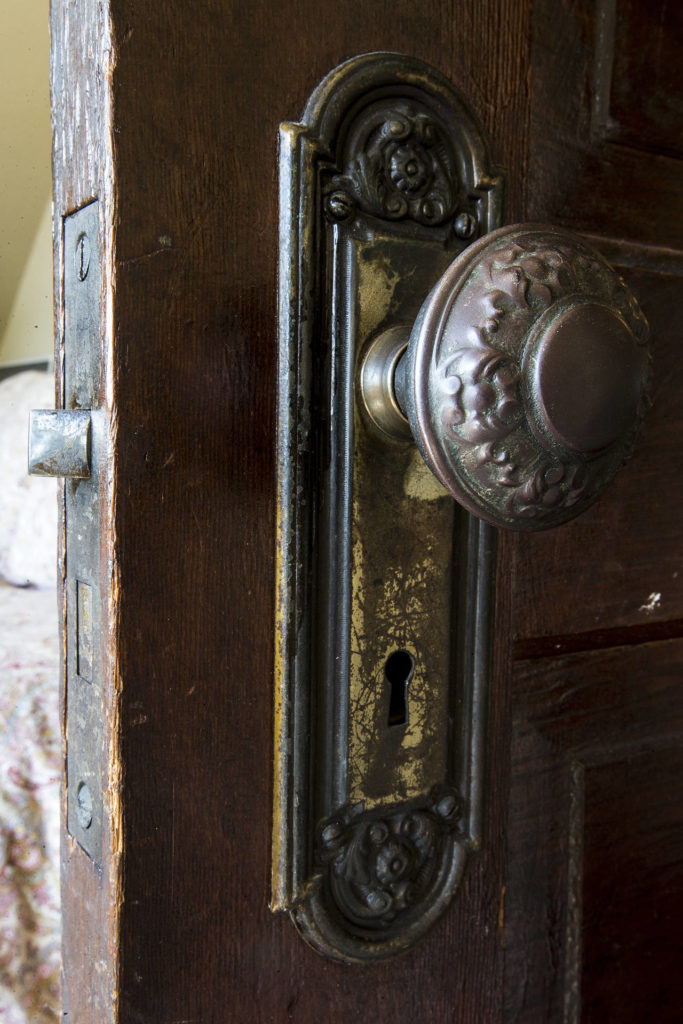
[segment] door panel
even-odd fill
[[[662,0],[649,4],[639,0],[540,0],[534,5],[531,74],[527,215],[534,220],[554,219],[587,232],[648,245],[679,250],[683,223],[680,156],[682,137],[680,109],[683,101],[683,77],[679,61],[666,59],[671,49],[678,51],[683,40],[683,15],[679,7]]]
[[[683,836],[680,826],[680,782],[683,772],[683,753],[679,742],[674,746],[652,749],[586,769],[585,783],[583,870],[585,911],[582,931],[583,941],[582,1005],[585,1022],[655,1019],[663,1024],[675,1024],[680,1018],[683,989],[680,977],[680,957],[675,942],[662,942],[663,933],[674,937],[683,915]]]
[[[683,537],[681,526],[683,487],[679,441],[683,428],[683,371],[680,358],[680,333],[676,311],[681,293],[681,278],[675,274],[618,267],[625,280],[634,291],[649,322],[654,354],[653,403],[632,457],[602,497],[589,511],[561,529],[518,538],[517,550],[514,613],[514,635],[528,645],[530,638],[561,644],[569,634],[598,634],[583,640],[582,646],[619,645],[621,636],[607,632],[637,627],[643,639],[665,635],[680,635],[683,616]],[[610,258],[618,265],[618,251],[611,251]]]
[[[636,1022],[660,1018],[651,1007],[661,1007],[662,1019],[675,1020],[681,1004],[680,974],[673,969],[672,958],[677,956],[676,920],[680,918],[682,882],[680,738],[683,726],[680,678],[683,644],[681,640],[516,662],[513,686],[512,783],[508,823],[509,854],[504,906],[506,958],[506,1020],[525,1022],[568,1020]]]
[[[683,711],[675,682],[681,652],[680,509],[681,386],[676,328],[683,236],[679,146],[664,146],[671,114],[644,102],[627,118],[628,81],[640,90],[658,56],[648,49],[646,70],[629,58],[652,4],[616,3],[614,107],[591,99],[606,44],[599,31],[611,3],[496,0],[458,3],[356,2],[149,4],[135,0],[52,4],[56,296],[58,357],[62,340],[62,217],[99,197],[104,288],[100,340],[109,458],[101,486],[101,581],[105,802],[104,857],[101,872],[66,834],[63,840],[66,1009],[76,1024],[189,1021],[406,1022],[576,1021],[622,1012],[617,983],[605,976],[638,970],[638,947],[618,958],[609,943],[629,912],[641,915],[660,870],[674,884],[676,802],[648,801],[648,787],[674,786],[673,759]],[[627,273],[651,321],[655,343],[655,405],[633,459],[588,517],[541,537],[501,537],[488,741],[489,774],[485,842],[451,908],[425,941],[396,961],[357,969],[327,962],[303,944],[288,920],[268,912],[271,829],[277,126],[297,119],[315,84],[342,59],[371,49],[396,50],[426,60],[450,77],[483,120],[496,162],[508,171],[508,220],[541,219],[588,232]],[[614,813],[633,793],[642,887],[601,917],[605,886],[628,875],[630,831]],[[669,918],[642,917],[649,948],[673,942]],[[642,991],[654,993],[663,959],[649,958]],[[614,138],[602,126],[605,110],[620,127]]]

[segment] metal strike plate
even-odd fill
[[[301,123],[280,126],[280,251],[275,783],[272,909],[288,911],[306,940],[325,955],[351,963],[380,959],[406,949],[430,928],[457,891],[468,856],[481,842],[483,751],[495,532],[460,509],[426,468],[415,444],[398,430],[393,440],[375,426],[359,394],[364,356],[378,334],[412,323],[425,296],[455,255],[477,238],[500,225],[503,181],[492,170],[485,140],[473,116],[448,81],[426,64],[393,54],[366,54],[342,65],[312,94]]]
[[[102,285],[99,238],[99,204],[95,201],[64,219],[64,409],[52,413],[52,425],[57,425],[54,450],[58,450],[60,436],[74,443],[62,446],[62,455],[45,457],[49,467],[59,463],[53,471],[65,476],[67,643],[66,689],[67,789],[67,829],[96,864],[101,864],[103,800],[102,761],[101,655],[98,641],[101,634],[99,509],[100,501],[100,467],[103,446],[99,413],[101,354],[100,309]],[[45,413],[39,412],[39,425],[46,426]]]

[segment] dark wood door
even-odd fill
[[[149,4],[134,0],[87,0],[52,4],[57,354],[63,342],[63,217],[97,197],[100,201],[101,306],[101,406],[106,425],[105,468],[100,477],[100,587],[105,803],[102,867],[98,868],[66,833],[63,841],[65,1010],[73,1024],[364,1021],[476,1022],[675,1021],[683,1011],[679,986],[683,785],[681,781],[683,584],[681,509],[682,382],[678,323],[683,267],[681,7],[658,0],[463,0],[459,3],[235,2]],[[495,661],[488,740],[489,775],[485,841],[454,904],[425,941],[393,962],[361,968],[327,962],[302,943],[289,921],[268,911],[271,825],[277,126],[297,118],[314,86],[342,59],[372,49],[399,51],[427,60],[449,76],[480,116],[509,179],[508,220],[558,223],[588,235],[628,279],[650,321],[655,351],[654,405],[633,459],[602,499],[577,522],[539,536],[502,536],[499,549]]]

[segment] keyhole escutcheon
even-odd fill
[[[387,724],[391,727],[408,724],[408,686],[413,676],[415,664],[413,657],[407,650],[399,649],[392,652],[387,658],[385,665],[385,677],[390,686],[388,719]]]

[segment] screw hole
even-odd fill
[[[406,724],[408,719],[407,698],[407,689],[414,672],[414,659],[408,651],[402,650],[395,650],[388,656],[385,665],[385,677],[390,686],[389,708],[388,715],[388,726],[392,727]]]

